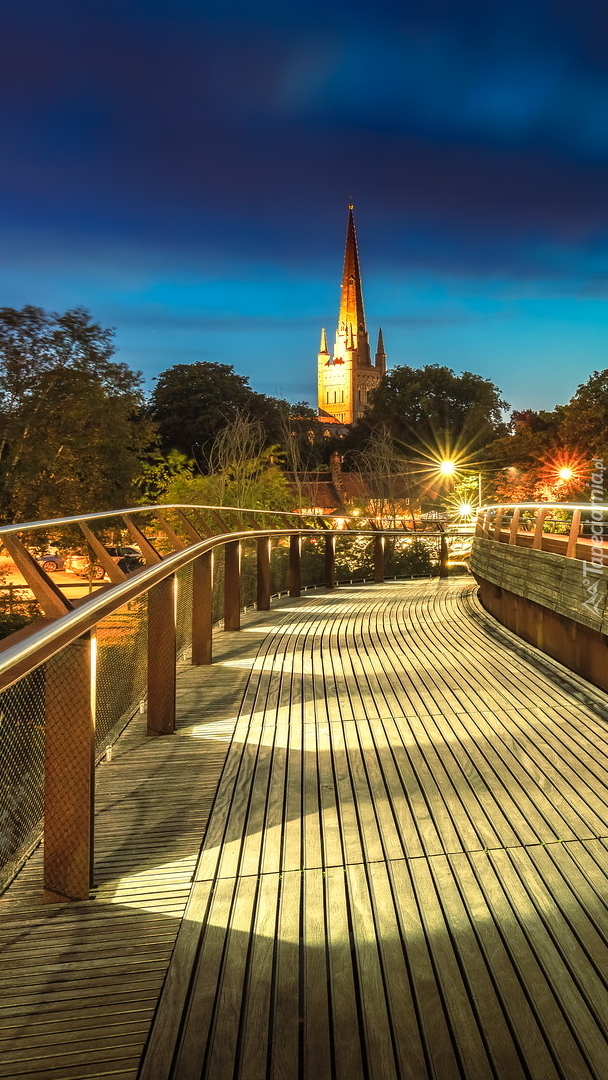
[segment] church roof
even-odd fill
[[[365,335],[365,320],[356,236],[353,209],[351,204],[349,212],[339,315],[339,330],[347,332],[353,343],[357,342],[359,335]]]

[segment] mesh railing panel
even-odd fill
[[[77,688],[66,679],[51,678],[50,661],[0,694],[0,887],[13,876],[27,851],[39,839],[43,807],[45,686],[60,685],[59,722],[69,724],[70,708],[77,698]],[[97,628],[96,750],[102,751],[137,708],[147,691],[147,627],[148,597],[144,594],[102,620]],[[369,538],[337,537],[337,578],[343,580],[373,577],[373,541]],[[179,570],[176,606],[177,653],[181,655],[190,643],[192,624],[192,566]],[[304,587],[323,585],[324,576],[325,538],[315,536],[302,538],[301,581]],[[248,607],[256,602],[257,582],[256,540],[243,542],[241,604]],[[271,592],[285,592],[289,585],[289,538],[277,538],[272,545]],[[412,563],[411,540],[387,543],[386,575],[410,576],[403,560],[407,555]],[[216,624],[223,617],[224,547],[214,550],[213,620]],[[438,542],[436,537],[420,542],[428,560],[437,550]]]
[[[45,670],[43,665],[0,694],[0,891],[11,878],[22,860],[23,854],[39,838],[43,811],[44,774]]]
[[[193,572],[192,565],[188,565],[177,573],[176,578],[177,595],[176,600],[176,653],[179,658],[191,644],[192,636],[192,588]]]
[[[303,587],[309,588],[322,585],[324,581],[325,565],[324,559],[325,541],[323,537],[303,537],[301,551],[301,583]]]
[[[96,750],[102,748],[115,728],[129,712],[133,712],[146,693],[147,659],[147,596],[143,595],[125,605],[99,623],[97,629]]]
[[[288,591],[289,586],[289,538],[285,537],[281,537],[272,543],[271,550],[271,596]]]
[[[373,539],[368,537],[348,537],[338,534],[336,542],[336,582],[367,580],[373,578],[374,570]]]
[[[241,579],[241,608],[247,608],[255,605],[257,596],[257,545],[255,540],[253,541],[243,541],[242,546]]]
[[[434,575],[436,571],[440,555],[440,538],[437,534],[426,537],[414,538],[387,538],[385,548],[385,578],[408,578]]]
[[[223,618],[224,588],[224,567],[225,563],[223,547],[214,549],[213,558],[213,613],[212,618],[214,624],[218,622]]]

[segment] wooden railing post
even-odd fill
[[[533,549],[538,550],[542,550],[542,542],[544,522],[548,511],[545,507],[538,510],[532,546]]]
[[[494,520],[493,529],[493,539],[500,542],[501,536],[502,519],[504,514],[504,508],[499,508],[496,513]]]
[[[148,594],[148,659],[147,682],[147,733],[153,735],[169,734],[175,732],[176,700],[176,662],[175,575],[170,575],[149,589]]]
[[[485,516],[485,512],[478,512],[476,518],[475,532],[475,536],[479,537],[483,536],[483,532]]]
[[[385,536],[378,534],[373,537],[374,551],[374,580],[377,584],[383,582],[385,578]]]
[[[486,510],[482,518],[482,526],[481,531],[482,537],[486,539],[490,539],[490,530],[491,512],[490,510]]]
[[[257,541],[257,611],[265,611],[270,609],[271,581],[271,537],[259,537]]]
[[[301,594],[301,537],[293,534],[290,538],[289,579],[289,593],[290,597],[299,597]]]
[[[240,630],[240,587],[241,565],[241,541],[230,541],[225,544],[224,607],[224,629],[228,631],[235,631]]]
[[[335,563],[336,541],[336,536],[334,532],[328,531],[325,537],[325,588],[330,589],[335,588]]]
[[[516,507],[514,510],[510,526],[509,538],[508,543],[511,545],[516,545],[521,511],[520,507]]]
[[[570,558],[576,558],[577,552],[577,545],[579,536],[582,510],[578,509],[573,511],[573,514],[566,552],[566,556]]]
[[[213,551],[207,551],[194,560],[192,568],[192,665],[207,665],[212,663],[213,584]]]
[[[48,661],[45,671],[45,783],[44,806],[44,902],[58,902],[87,899],[93,882],[93,847],[96,656],[96,639],[93,631],[67,646]]]

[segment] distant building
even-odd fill
[[[359,473],[342,472],[342,456],[337,452],[333,452],[330,457],[329,469],[286,474],[296,505],[297,512],[322,514],[347,515],[352,512],[353,504],[363,508],[372,497],[368,479]]]
[[[372,363],[363,305],[362,290],[352,204],[349,212],[340,305],[337,330],[332,356],[329,352],[325,328],[321,333],[320,350],[318,356],[318,410],[320,423],[326,421],[332,435],[339,432],[334,425],[350,425],[364,414],[370,392],[378,386],[386,370],[386,358],[381,330],[379,330],[375,363]]]

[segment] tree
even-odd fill
[[[363,448],[352,455],[351,460],[362,479],[361,488],[369,492],[369,498],[364,499],[361,508],[375,517],[390,518],[395,522],[398,517],[402,517],[409,507],[414,497],[414,483],[411,464],[405,456],[398,451],[387,424],[382,424],[372,430],[371,434]]]
[[[416,369],[406,366],[396,367],[384,376],[378,388],[370,394],[370,404],[366,413],[355,429],[355,442],[367,439],[371,431],[379,425],[387,425],[394,440],[415,454],[436,455],[444,453],[470,455],[476,453],[505,430],[501,414],[506,405],[498,388],[490,381],[466,371],[459,375],[449,368],[435,364]]]
[[[564,406],[559,409],[559,429],[562,442],[573,451],[577,452],[589,462],[592,457],[603,457],[608,449],[608,368],[601,371],[594,371],[586,382],[579,385],[572,399]]]
[[[164,503],[180,502],[230,507],[285,510],[291,508],[293,500],[287,479],[279,467],[277,447],[265,447],[265,433],[260,422],[252,419],[245,413],[237,412],[230,423],[226,424],[216,437],[209,452],[208,474],[195,473],[194,461],[190,470],[182,466],[174,473],[162,497]]]
[[[247,378],[236,373],[231,365],[203,362],[175,365],[159,375],[150,400],[150,414],[158,427],[162,448],[166,451],[175,449],[195,459],[201,468],[206,471],[208,466],[208,454],[216,436],[236,414],[246,411],[251,419],[259,421],[263,425],[266,446],[276,443],[279,439],[282,412],[290,407],[286,403],[255,392],[250,386]]]
[[[20,309],[0,308],[0,454],[3,466],[0,487],[0,510],[6,519],[15,521],[56,516],[103,508],[115,508],[131,501],[133,480],[140,470],[140,457],[154,439],[153,427],[142,415],[143,399],[140,376],[122,363],[113,362],[113,331],[92,322],[89,313],[80,307],[60,315],[29,306]]]
[[[589,484],[590,460],[594,452],[601,453],[606,443],[601,412],[602,408],[601,393],[597,401],[594,392],[587,396],[586,390],[596,377],[592,376],[588,383],[578,389],[577,393],[568,405],[558,406],[552,411],[525,410],[512,413],[510,435],[496,440],[487,450],[499,469],[494,484],[496,498],[510,502],[535,501],[575,501],[584,497]],[[590,444],[583,448],[582,438]]]
[[[280,442],[283,460],[294,497],[295,504],[299,509],[317,507],[322,463],[327,451],[326,441],[316,413],[307,403],[299,402],[283,411],[281,421]]]

